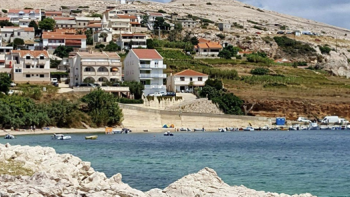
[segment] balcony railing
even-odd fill
[[[109,74],[109,72],[96,72],[96,75],[99,76],[108,76]]]
[[[40,60],[38,61],[39,65],[45,65],[46,64],[46,60]]]
[[[188,85],[192,82],[188,80],[187,80],[185,81],[175,81],[175,85]],[[203,86],[205,85],[205,81],[192,81],[193,85],[196,86]]]
[[[34,62],[30,59],[25,59],[25,64],[28,65],[33,63]]]
[[[94,72],[83,72],[83,75],[85,76],[89,75],[87,76],[95,76],[97,74]]]
[[[157,65],[145,64],[140,64],[140,68],[153,68],[157,69],[158,68],[162,69],[166,69],[166,65],[165,64],[161,65]]]
[[[140,74],[140,78],[166,78],[166,74]]]
[[[166,88],[165,85],[144,85],[144,88],[147,89],[165,89]]]

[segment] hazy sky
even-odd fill
[[[239,0],[242,2],[258,7],[268,10],[271,10],[286,14],[314,20],[317,21],[322,22],[336,26],[342,27],[350,29],[350,0]],[[164,2],[168,2],[171,0],[154,0],[152,1]]]

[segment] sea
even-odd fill
[[[143,191],[147,191],[153,188],[164,188],[182,177],[191,173],[195,173],[207,166],[214,169],[223,180],[230,185],[243,185],[251,189],[290,194],[309,193],[322,197],[345,197],[350,196],[350,130],[338,131],[266,131],[244,132],[178,132],[171,136],[165,136],[161,133],[135,133],[110,135],[98,134],[98,140],[85,140],[84,136],[92,134],[71,134],[72,140],[51,140],[51,135],[35,135],[17,136],[17,139],[11,140],[0,139],[0,144],[9,142],[13,145],[23,145],[53,147],[57,153],[69,153],[81,158],[82,160],[91,162],[93,168],[98,171],[103,172],[109,177],[120,172],[123,176],[123,181],[132,187]]]

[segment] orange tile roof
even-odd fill
[[[86,26],[87,27],[94,28],[98,28],[102,27],[102,24],[100,23],[93,23]]]
[[[163,59],[161,55],[154,49],[133,49],[130,51],[133,51],[138,58],[141,59]]]
[[[137,17],[133,15],[117,15],[118,18],[129,19],[137,19]]]
[[[9,20],[11,19],[8,17],[0,17],[0,21],[4,21]]]
[[[200,38],[198,39],[199,43],[206,43],[210,41],[202,38]]]
[[[207,43],[206,43],[209,49],[210,48],[222,48],[221,44],[218,42],[209,42]]]
[[[185,70],[184,70],[173,75],[182,76],[209,76],[207,75],[202,73],[189,69]]]
[[[30,13],[32,11],[36,12],[34,13],[38,13],[41,11],[38,9],[35,10],[31,9],[26,9],[22,10],[18,9],[9,9],[8,13],[18,13],[22,11],[22,12],[26,13]]]
[[[86,39],[86,35],[75,35],[62,33],[54,32],[44,32],[42,36],[43,39],[67,39],[65,40],[70,39]]]
[[[198,48],[208,48],[207,44],[205,43],[199,43],[198,46]]]
[[[23,57],[27,55],[28,54],[29,54],[34,57],[39,57],[37,56],[44,55],[45,57],[49,57],[49,55],[47,51],[45,50],[11,50],[11,53],[17,53],[21,56],[19,57]]]
[[[20,28],[22,29],[26,32],[34,32],[34,28],[32,27],[22,27],[24,28]]]

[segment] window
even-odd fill
[[[17,35],[20,36],[20,32],[17,32]]]
[[[30,65],[26,65],[26,68],[30,68]]]
[[[42,56],[41,54],[40,59],[43,60],[44,58],[43,54]]]
[[[190,81],[192,81],[192,77],[191,76]]]
[[[30,78],[30,74],[26,74],[26,78]]]
[[[26,56],[26,59],[31,59],[31,57],[30,56]]]
[[[155,60],[155,65],[158,66],[158,62],[156,61]]]
[[[21,73],[22,71],[22,69],[15,69],[16,74],[17,73]]]
[[[44,74],[40,74],[40,78],[44,78]]]
[[[44,69],[44,65],[40,65],[40,68],[43,69]]]
[[[180,77],[180,81],[185,81],[185,77]]]
[[[202,77],[198,77],[198,81],[202,81]]]
[[[87,67],[86,69],[85,67],[85,72],[91,72],[93,70],[89,67]]]
[[[7,34],[5,34],[5,37],[7,37]]]

